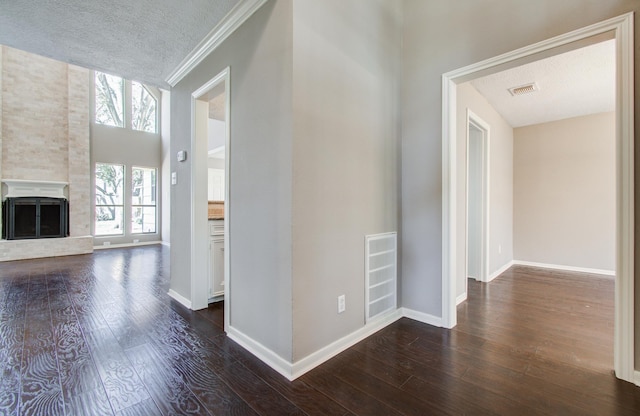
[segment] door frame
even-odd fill
[[[465,235],[465,264],[464,268],[465,278],[465,295],[468,294],[468,261],[469,253],[468,246],[469,224],[469,145],[470,133],[469,126],[473,125],[483,132],[482,143],[482,213],[481,264],[481,271],[480,275],[476,280],[487,282],[489,275],[489,265],[488,252],[490,233],[489,235],[490,214],[490,125],[468,108],[466,114],[466,186],[466,209],[465,222],[466,226]]]
[[[206,308],[208,304],[208,283],[209,233],[207,209],[208,193],[207,183],[208,179],[208,143],[196,139],[195,129],[196,123],[196,100],[223,82],[225,89],[225,161],[224,242],[225,246],[224,255],[224,329],[227,333],[231,321],[230,312],[231,287],[230,282],[230,221],[231,217],[230,202],[230,172],[231,94],[230,89],[231,81],[230,67],[227,67],[191,94],[191,147],[190,152],[192,160],[191,169],[191,248],[191,301],[193,310]]]
[[[442,77],[442,131],[443,219],[442,242],[443,246],[442,269],[442,325],[450,329],[457,324],[456,307],[456,270],[460,270],[459,263],[462,253],[457,253],[456,228],[457,215],[456,180],[461,162],[456,150],[456,85],[473,79],[608,39],[615,39],[616,43],[616,254],[614,344],[614,369],[617,377],[630,382],[634,382],[634,208],[634,18],[631,12],[505,54],[445,73]]]

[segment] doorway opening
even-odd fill
[[[457,271],[465,270],[464,253],[459,253],[456,224],[459,220],[456,197],[456,182],[459,168],[463,164],[457,151],[456,134],[456,85],[489,74],[490,74],[606,40],[615,39],[616,45],[616,202],[616,254],[614,348],[614,367],[616,377],[634,383],[634,170],[633,145],[634,139],[633,54],[633,14],[629,13],[594,25],[444,74],[443,79],[443,190],[443,243],[442,314],[443,327],[451,328],[456,325],[456,291]]]
[[[466,272],[464,276],[464,299],[468,292],[467,287],[469,277],[483,282],[487,282],[488,270],[487,248],[488,244],[489,198],[488,199],[489,175],[489,136],[490,126],[467,108],[467,136],[466,181],[467,185],[466,194]],[[455,303],[461,303],[460,295]]]
[[[191,148],[192,162],[191,180],[192,216],[191,286],[192,310],[207,308],[210,302],[224,300],[224,328],[226,332],[229,328],[230,316],[230,241],[229,227],[231,215],[229,198],[230,134],[230,69],[227,68],[192,93],[192,144]]]

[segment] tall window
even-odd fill
[[[124,233],[124,165],[97,163],[95,175],[95,192],[96,196],[95,207],[95,235],[99,236],[108,235],[120,235]]]
[[[96,123],[112,126],[120,127],[124,127],[124,82],[123,78],[99,72],[95,72],[95,119]]]
[[[156,169],[150,168],[132,167],[132,198],[131,233],[156,233]]]
[[[96,71],[94,80],[95,88],[95,123],[130,129],[154,134],[158,132],[158,101],[142,83],[134,81],[129,81],[119,77]]]
[[[132,80],[131,86],[132,96],[132,128],[135,130],[143,131],[151,133],[156,133],[157,119],[156,113],[157,101],[142,84]]]

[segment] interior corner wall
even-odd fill
[[[640,46],[640,2],[633,0],[590,1],[578,0],[540,0],[533,2],[506,0],[460,0],[454,1],[426,0],[404,0],[402,99],[402,237],[402,294],[404,307],[441,317],[442,270],[442,74],[611,18],[635,11],[635,44]],[[636,363],[640,363],[640,307],[636,307]],[[636,299],[640,299],[640,267],[636,267]],[[635,78],[640,80],[640,54],[635,55]],[[640,169],[636,169],[635,193],[640,192]],[[635,84],[635,102],[640,104],[640,83]],[[636,263],[640,265],[640,249],[636,249]],[[640,228],[636,228],[635,237],[640,242]],[[640,135],[640,130],[636,129],[636,143]],[[636,213],[640,211],[640,206],[636,205]]]
[[[292,330],[291,263],[291,230],[292,68],[292,1],[268,1],[171,90],[171,156],[179,151],[191,149],[191,94],[230,66],[230,113],[229,208],[229,248],[231,297],[229,301],[231,327],[267,348],[287,361],[291,362]],[[187,299],[191,299],[191,253],[192,221],[191,172],[194,155],[190,155],[184,163],[171,158],[171,171],[177,173],[177,184],[171,188],[171,289]]]
[[[610,271],[615,271],[616,221],[615,113],[596,114],[518,128],[514,130],[514,256],[515,260],[572,267]]]
[[[293,356],[296,361],[363,327],[365,322],[364,251],[365,235],[397,231],[399,124],[400,63],[402,14],[400,1],[338,0],[296,0],[293,4],[293,133]],[[346,311],[337,314],[337,296],[346,294]]]
[[[488,195],[489,203],[489,227],[488,231],[489,240],[487,249],[488,265],[488,277],[513,260],[513,150],[514,142],[513,129],[481,94],[469,83],[457,85],[456,92],[457,113],[456,118],[458,167],[457,182],[457,240],[459,254],[466,252],[466,199],[467,108],[490,126],[489,137]],[[457,281],[457,296],[465,293],[466,281],[464,256],[458,256],[459,267],[456,271]]]

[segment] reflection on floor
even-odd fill
[[[513,268],[490,284],[469,283],[469,301],[459,306],[459,326],[447,331],[403,318],[292,383],[286,380],[227,338],[223,332],[223,303],[217,303],[202,311],[188,311],[167,296],[169,284],[168,249],[161,245],[100,251],[91,255],[2,263],[0,267],[0,414],[49,415],[137,415],[146,414],[299,415],[552,414],[639,414],[640,390],[612,376],[613,280],[599,276],[553,272],[521,267]]]

